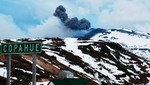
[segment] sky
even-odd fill
[[[78,17],[79,19],[84,18],[85,18],[91,22],[91,28],[101,28],[108,29],[121,28],[133,30],[135,31],[150,32],[150,0],[1,0],[0,3],[0,39],[15,38],[25,38],[30,37],[28,38],[43,37],[71,37],[75,34],[74,32],[63,25],[58,18],[54,17],[53,14],[54,13],[57,6],[62,5],[66,8],[66,11],[69,17]]]

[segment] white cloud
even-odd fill
[[[30,27],[27,32],[24,31],[19,28],[14,22],[12,17],[10,16],[5,15],[1,14],[0,15],[0,39],[9,39],[24,38],[34,38],[41,37],[39,38],[48,37],[73,37],[75,34],[75,32],[71,30],[70,29],[65,27],[58,18],[54,17],[51,17],[46,20],[42,23],[38,25]]]
[[[48,17],[52,17],[54,12],[55,12],[55,10],[59,5],[63,5],[66,9],[66,11],[68,15],[70,18],[75,17],[79,16],[77,15],[82,15],[83,13],[83,11],[81,14],[81,10],[82,12],[83,10],[85,15],[87,13],[88,15],[89,11],[90,10],[86,10],[88,9],[82,7],[82,4],[79,4],[74,1],[62,0],[43,0],[45,1],[41,0],[35,0],[37,1],[28,0],[29,1],[25,0],[24,1],[29,7],[29,4],[28,3],[31,2],[30,5],[31,5],[30,9],[35,12],[31,12],[34,13],[35,17],[38,18],[42,19],[46,16]]]
[[[84,18],[88,18],[91,23],[92,24],[96,24],[98,23],[97,27],[106,28],[116,28],[120,27],[127,28],[131,28],[135,27],[137,30],[141,30],[141,31],[145,28],[149,29],[149,24],[142,24],[145,23],[149,23],[150,21],[150,0],[77,0],[73,1],[63,0],[36,0],[16,0],[14,1],[10,1],[8,2],[13,2],[13,5],[15,2],[15,5],[19,4],[16,9],[18,12],[22,11],[26,11],[25,12],[17,13],[15,14],[19,14],[16,16],[11,13],[10,12],[10,16],[8,16],[4,14],[0,14],[0,26],[1,24],[0,31],[0,38],[10,38],[31,37],[54,37],[59,36],[63,37],[67,36],[68,37],[73,35],[73,32],[69,30],[61,24],[59,20],[58,19],[53,17],[53,14],[57,6],[62,5],[65,7],[70,18],[74,17],[78,17],[79,19]],[[27,34],[19,28],[18,22],[22,22],[24,26],[28,30],[28,34]],[[29,17],[42,22],[44,22],[37,25],[34,24],[34,20],[32,22],[32,19],[27,19],[28,20],[24,19]],[[13,21],[16,19],[18,19],[19,16],[19,21]],[[28,26],[29,21],[31,20],[31,22]],[[23,8],[19,8],[20,5]],[[26,21],[24,22],[20,21],[22,20]],[[9,32],[9,34],[5,34]],[[15,17],[15,19],[14,20],[14,15]],[[12,12],[12,11],[13,10],[9,11]]]
[[[15,7],[17,7],[16,9],[24,15],[13,16],[15,15],[13,15],[11,16],[12,13],[10,13],[10,16],[4,15],[6,14],[1,14],[0,17],[0,26],[1,24],[0,31],[0,38],[16,38],[39,37],[70,37],[74,35],[73,31],[70,30],[64,26],[62,24],[59,19],[58,19],[55,17],[53,17],[53,13],[54,13],[57,6],[62,5],[67,9],[67,13],[69,13],[71,15],[75,14],[74,13],[74,9],[76,9],[74,3],[71,3],[67,1],[57,0],[44,0],[46,1],[40,0],[32,0],[34,1],[28,0],[17,0],[15,1],[10,1],[10,3],[14,5],[19,5]],[[30,15],[30,18],[37,19],[41,21],[41,23],[36,25],[32,25],[32,21],[29,26],[26,26],[26,21],[24,24],[26,28],[27,32],[25,34],[25,31],[21,30],[23,28],[20,28],[16,25],[18,25],[18,21],[15,22],[13,18],[15,17],[20,18],[20,16],[21,16],[22,20],[26,20],[24,19],[29,17],[27,16]],[[18,7],[21,6],[21,9],[19,8]],[[22,13],[21,11],[26,11]],[[12,12],[12,10],[9,11]],[[71,14],[72,12],[73,14]],[[8,13],[9,15],[9,12]]]
[[[50,17],[50,18],[41,24],[34,27],[30,28],[28,32],[31,38],[32,37],[72,37],[74,34],[75,33],[71,30],[70,30],[63,25],[60,21],[60,20],[55,17]]]
[[[2,5],[3,8],[7,8],[5,9],[1,9],[0,8],[0,12],[2,10],[2,12],[5,11],[7,11],[3,13],[6,13],[13,15],[17,18],[21,16],[23,19],[23,17],[27,18],[27,16],[31,16],[30,18],[41,20],[47,19],[48,17],[53,16],[53,14],[57,6],[58,7],[60,5],[62,5],[68,9],[66,10],[70,10],[67,12],[74,12],[73,8],[74,9],[76,9],[75,6],[75,4],[66,0],[43,0],[45,1],[41,0],[18,0],[12,1],[6,0],[6,3],[4,0],[2,3],[7,5],[5,6],[6,5]],[[17,16],[16,16],[15,16],[15,12],[16,12],[16,15],[19,15]],[[18,14],[23,14],[21,15]]]
[[[101,8],[107,4],[113,1],[114,0],[76,0],[76,3],[79,4],[85,8],[89,10],[91,11],[89,12],[96,14],[96,15],[99,14],[100,10],[100,8]]]
[[[80,10],[78,15],[82,16],[82,14],[86,15],[84,16],[92,20],[91,24],[97,24],[97,27],[112,29],[113,28],[124,28],[128,29],[128,28],[133,30],[137,30],[138,29],[134,29],[134,25],[137,23],[149,22],[150,20],[150,4],[149,6],[150,0],[76,0],[76,3],[82,5],[80,6],[82,7],[78,9]],[[93,19],[89,18],[90,14],[93,16],[92,13],[96,17],[94,21],[96,23],[92,23],[93,21]],[[81,8],[85,8],[83,9],[81,11]]]
[[[10,39],[14,38],[12,39],[19,38],[34,38],[41,37],[39,38],[48,37],[73,37],[75,34],[75,32],[71,30],[70,29],[65,27],[58,18],[54,17],[51,17],[46,20],[42,23],[38,25],[30,27],[26,33],[24,32],[26,31],[21,30],[14,22],[12,17],[10,16],[0,14],[0,39]]]
[[[111,8],[103,9],[101,13],[99,15],[99,26],[103,26],[107,28],[107,27],[110,28],[121,27],[119,26],[127,28],[129,27],[130,28],[134,26],[134,24],[139,22],[139,23],[141,22],[150,21],[150,10],[149,12],[150,7],[149,9],[144,3],[143,0],[118,0],[114,1],[112,4],[108,4],[111,5]]]
[[[143,24],[136,24],[134,25],[137,30],[143,32],[150,32],[150,23],[145,23]]]
[[[52,14],[54,13],[56,8],[60,5],[62,5],[66,8],[66,12],[70,18],[75,17],[85,16],[89,14],[90,13],[90,9],[89,11],[88,7],[82,6],[83,3],[79,2],[81,3],[79,3],[75,1],[61,0],[46,0],[46,2],[43,2],[43,0],[37,0],[37,1],[33,3],[37,4],[33,6],[37,9],[37,13],[35,14],[40,14],[40,11],[43,10],[45,10],[45,12],[43,11],[41,13],[45,13],[49,13],[49,17],[54,15]],[[43,4],[38,4],[41,3]]]
[[[12,17],[10,16],[5,15],[1,14],[0,15],[0,37],[1,39],[5,39],[8,38],[6,39],[13,38],[18,38],[25,37],[25,33],[17,27],[17,26],[14,22]]]
[[[93,11],[97,13],[99,12],[99,8],[101,5],[100,0],[82,0],[78,2],[81,2],[83,5],[84,3],[86,7],[87,6],[93,13]]]
[[[42,20],[51,16],[53,16],[53,14],[57,6],[62,5],[66,6],[69,8],[71,7],[68,7],[69,6],[70,6],[66,1],[66,3],[61,0],[43,0],[45,1],[41,0],[18,0],[18,3],[21,4],[25,5],[26,9],[32,14],[34,18],[41,19]]]
[[[36,24],[32,25],[32,22],[30,26],[25,26],[27,32],[26,33],[22,30],[17,25],[18,22],[14,22],[13,17],[14,16],[10,17],[3,14],[6,17],[0,17],[1,27],[0,31],[4,33],[0,33],[1,37],[0,38],[26,38],[31,37],[29,38],[42,37],[71,37],[75,35],[76,33],[73,31],[65,27],[60,21],[60,20],[53,16],[53,12],[54,13],[57,6],[62,5],[66,8],[68,14],[72,16],[74,15],[72,14],[76,14],[75,12],[81,13],[77,11],[83,11],[85,12],[85,10],[84,8],[80,8],[80,10],[78,10],[79,8],[77,7],[77,10],[75,4],[71,2],[58,0],[44,0],[46,1],[40,0],[33,1],[29,0],[18,0],[15,2],[12,3],[15,4],[20,4],[22,8],[20,9],[25,9],[23,10],[19,10],[19,8],[16,8],[20,11],[22,11],[26,10],[27,12],[23,12],[25,17],[21,17],[23,18],[21,19],[28,18],[27,15],[30,14],[29,15],[33,16],[30,18],[39,19],[41,22],[42,23],[35,25]],[[84,12],[82,15],[84,16]],[[9,34],[5,34],[8,33],[9,31]],[[4,29],[2,29],[3,26]],[[18,7],[17,5],[16,7]],[[15,17],[17,17],[16,15]]]
[[[79,9],[78,7],[80,15],[84,15],[83,16],[90,14],[90,10],[83,7],[79,7]]]

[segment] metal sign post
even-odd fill
[[[8,55],[7,58],[7,85],[11,85],[11,80],[10,82],[11,78],[10,80],[11,72],[11,55]]]
[[[32,62],[33,60],[32,69],[32,73],[33,71],[32,78],[32,85],[36,85],[36,55],[32,55]]]
[[[0,46],[0,50],[1,54],[6,54],[8,55],[7,58],[8,59],[7,64],[7,85],[11,85],[11,54],[33,54],[32,57],[33,57],[32,61],[33,61],[32,69],[33,73],[32,78],[32,85],[36,85],[36,55],[34,54],[41,53],[42,51],[42,43],[40,42],[22,42],[20,43],[2,43]]]

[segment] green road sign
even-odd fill
[[[2,43],[1,46],[1,53],[4,54],[34,54],[41,53],[42,49],[42,45],[41,42],[23,42],[19,43]]]

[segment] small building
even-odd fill
[[[77,78],[66,78],[62,80],[52,80],[49,85],[88,85],[86,80],[85,79]]]
[[[69,78],[73,78],[74,76],[75,75],[71,72],[67,70],[63,70],[59,72],[57,76],[59,80],[60,79]]]
[[[50,81],[48,85],[88,85],[87,80],[80,78],[74,78],[74,74],[71,72],[67,70],[63,70],[59,72],[57,76],[57,79]]]

